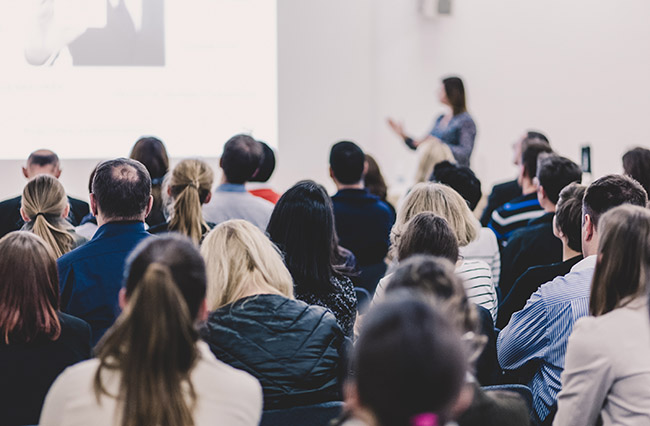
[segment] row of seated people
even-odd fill
[[[484,341],[474,375],[480,384],[492,384],[502,380],[496,357],[507,370],[517,370],[517,379],[532,385],[536,413],[532,421],[551,421],[568,339],[574,321],[589,312],[577,309],[573,319],[548,317],[546,302],[535,287],[518,295],[523,304],[533,294],[527,306],[513,307],[512,313],[522,309],[496,338],[493,324],[503,317],[497,298],[500,280],[494,278],[511,239],[502,238],[503,253],[499,253],[496,234],[488,229],[481,229],[471,211],[476,205],[476,179],[471,170],[446,163],[437,165],[432,176],[438,183],[416,184],[399,207],[395,220],[392,207],[363,188],[369,161],[355,144],[346,141],[333,146],[330,158],[331,173],[339,191],[331,200],[322,186],[310,181],[299,182],[273,204],[255,207],[244,185],[260,169],[264,158],[263,144],[240,134],[226,143],[221,161],[224,182],[214,191],[210,191],[214,174],[205,163],[195,160],[182,161],[167,177],[165,187],[172,215],[162,223],[149,228],[152,232],[175,231],[186,235],[201,247],[208,269],[208,294],[206,312],[218,313],[203,324],[214,333],[201,333],[208,343],[211,336],[240,335],[240,327],[286,320],[262,294],[275,294],[329,309],[344,340],[336,349],[338,358],[323,370],[340,374],[347,338],[352,338],[355,322],[360,330],[364,321],[356,321],[357,308],[353,282],[368,284],[371,292],[382,274],[376,271],[387,253],[394,269],[413,254],[431,254],[452,260],[468,300],[477,306]],[[58,260],[58,270],[62,310],[89,322],[94,344],[110,328],[126,304],[119,297],[126,256],[149,235],[143,222],[153,207],[150,173],[140,163],[122,159],[101,163],[92,174],[90,200],[96,228],[88,244],[63,219],[69,216],[67,196],[54,176],[38,175],[27,183],[19,210],[27,230],[42,236]],[[522,188],[533,183],[540,208],[559,211],[551,227],[559,237],[564,256],[584,252],[586,262],[569,269],[588,272],[562,278],[566,281],[583,280],[592,272],[598,243],[597,217],[617,205],[626,203],[645,205],[645,192],[635,181],[619,176],[609,176],[593,183],[583,198],[584,189],[575,184],[561,189],[575,180],[577,165],[549,152],[548,144],[522,140]],[[277,279],[278,268],[245,278],[255,289],[241,290],[232,280],[233,259],[250,259],[247,265],[255,265],[255,257],[245,251],[232,252],[238,245],[215,236],[225,229],[230,237],[238,232],[228,228],[238,224],[256,230],[249,223],[265,230],[272,243],[271,250],[279,249],[290,280]],[[244,337],[249,346],[231,337],[211,347],[217,357],[256,376],[265,391],[265,410],[322,401],[322,397],[295,398],[276,405],[266,397],[278,383],[265,383],[265,375],[251,366],[254,362],[238,362],[250,355],[255,360],[264,359],[253,349],[264,348],[266,355],[292,349],[289,340],[275,341],[277,331],[271,328],[271,336]],[[238,299],[254,295],[254,302],[242,304],[243,323],[222,321]],[[293,373],[308,377],[315,369],[283,371],[276,365],[272,369],[291,382]],[[573,307],[576,295],[565,290],[551,296],[555,305],[570,300]],[[558,320],[565,328],[550,342],[544,339]],[[380,299],[394,274],[388,274],[380,283],[376,299]],[[57,211],[53,213],[37,200],[56,198]],[[588,235],[574,236],[584,221]],[[491,215],[495,220],[508,208],[507,204]],[[250,237],[243,246],[256,246],[256,238]],[[40,160],[39,166],[54,168],[52,163]],[[239,215],[248,222],[228,222]],[[263,347],[265,342],[276,342],[273,348]],[[512,290],[502,302],[512,301]],[[231,352],[247,346],[243,354]],[[335,398],[330,390],[325,399]],[[266,214],[267,220],[255,221]]]

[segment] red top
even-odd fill
[[[249,190],[250,193],[256,196],[267,200],[268,201],[273,202],[271,203],[276,204],[280,197],[280,194],[276,193],[276,192],[269,188],[259,188],[261,189],[257,189]]]

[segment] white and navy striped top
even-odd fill
[[[545,213],[540,205],[535,192],[518,197],[505,204],[493,211],[492,216],[488,224],[488,228],[492,229],[499,241],[505,240],[510,236],[513,231],[526,225],[529,221],[540,217]]]
[[[484,227],[480,229],[479,237],[464,247],[460,247],[460,253],[463,258],[470,260],[481,260],[488,264],[491,270],[492,280],[496,288],[498,288],[500,278],[501,266],[501,259],[498,241],[493,231]]]
[[[557,395],[561,388],[560,376],[564,368],[567,343],[575,322],[580,318],[588,315],[589,296],[597,256],[590,256],[575,265],[568,274],[542,285],[530,298],[523,309],[513,315],[509,323],[499,334],[497,341],[497,356],[502,369],[515,370],[532,361],[540,361],[540,366],[529,384],[532,390],[534,407],[540,419],[544,420],[557,400]]]

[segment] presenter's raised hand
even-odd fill
[[[402,138],[402,139],[406,137],[406,135],[404,131],[404,127],[402,123],[392,119],[393,118],[387,118],[387,121],[390,127],[396,134]]]

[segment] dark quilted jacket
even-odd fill
[[[276,295],[258,295],[244,298],[211,313],[206,324],[201,329],[201,335],[218,359],[255,376],[263,386],[265,410],[313,404],[341,399],[339,379],[342,369],[345,338],[333,314],[324,308]]]

